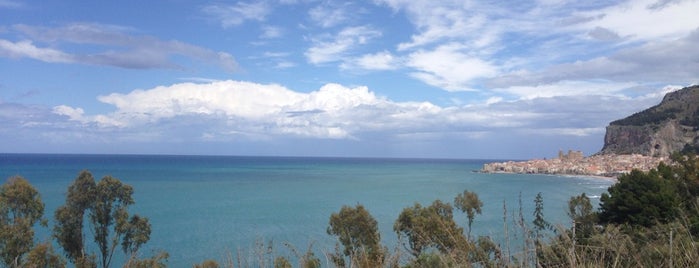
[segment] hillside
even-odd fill
[[[667,94],[659,104],[625,118],[611,122],[607,127],[603,148],[600,154],[640,154],[648,156],[668,156],[675,151],[699,149],[699,84],[678,90]]]

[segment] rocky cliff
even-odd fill
[[[681,89],[667,94],[659,104],[623,119],[612,122],[606,129],[604,144],[601,154],[640,154],[648,156],[667,156],[676,151],[699,149],[699,85]]]

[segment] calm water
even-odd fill
[[[488,161],[478,160],[370,159],[340,158],[292,158],[270,157],[88,155],[34,155],[0,154],[0,179],[22,174],[39,190],[46,205],[45,218],[52,219],[55,208],[64,203],[65,191],[81,170],[89,169],[97,180],[106,175],[111,175],[134,187],[136,203],[130,211],[150,218],[153,229],[150,241],[144,246],[143,253],[147,255],[156,250],[165,250],[170,253],[169,264],[174,267],[186,267],[207,259],[225,260],[228,254],[237,255],[239,251],[250,252],[258,241],[272,242],[278,254],[289,255],[288,250],[282,243],[289,242],[303,252],[312,244],[316,251],[333,250],[334,240],[325,232],[330,214],[339,211],[342,205],[363,204],[378,221],[383,241],[390,248],[394,248],[397,240],[391,226],[402,209],[417,202],[428,204],[437,199],[451,202],[456,195],[466,189],[477,192],[484,204],[483,215],[476,216],[472,234],[502,238],[503,222],[503,201],[507,204],[509,217],[518,212],[520,193],[525,217],[531,222],[534,198],[538,192],[543,192],[546,218],[553,223],[566,223],[565,209],[568,198],[583,192],[597,198],[612,182],[600,179],[551,176],[473,173]],[[37,240],[48,240],[51,232],[45,228],[37,231]],[[457,222],[465,224],[465,216],[455,212]]]

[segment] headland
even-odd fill
[[[574,175],[589,176],[598,176],[614,178],[619,175],[628,173],[634,169],[646,171],[656,167],[659,163],[668,161],[667,157],[656,157],[646,156],[639,154],[626,154],[622,155],[612,154],[596,154],[588,157],[584,157],[582,152],[578,151],[569,151],[566,153],[559,151],[558,157],[550,159],[537,159],[525,161],[512,161],[492,163],[488,163],[483,166],[481,172],[488,173],[507,173],[530,174]]]

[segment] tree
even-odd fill
[[[85,216],[89,219],[90,224],[93,228],[91,232],[94,240],[98,247],[101,267],[105,268],[109,267],[115,250],[119,244],[121,244],[123,252],[130,255],[130,262],[140,246],[149,240],[151,227],[147,219],[137,215],[130,217],[127,210],[128,206],[135,203],[132,197],[133,188],[110,176],[103,177],[97,184],[89,171],[82,171],[73,183],[69,187],[66,199],[66,204],[58,208],[55,214],[56,224],[54,228],[54,235],[70,260],[78,267],[96,267],[95,254],[89,254],[85,252],[83,228]]]
[[[602,223],[630,224],[631,225],[649,227],[657,223],[667,223],[675,219],[678,213],[678,209],[681,201],[676,189],[676,184],[671,180],[663,178],[657,170],[652,170],[648,172],[644,172],[635,169],[631,173],[620,176],[617,183],[608,188],[608,192],[601,195],[600,212],[599,216]]]
[[[326,233],[337,236],[339,241],[344,246],[343,254],[350,258],[351,263],[358,263],[360,267],[375,267],[379,266],[383,263],[384,251],[380,243],[380,236],[377,222],[362,205],[358,205],[354,208],[347,206],[343,206],[339,213],[334,213],[330,216],[329,225]]]
[[[22,257],[31,250],[34,244],[34,235],[33,226],[43,217],[44,205],[37,190],[24,178],[18,176],[11,178],[4,184],[0,188],[0,256],[5,265],[11,267],[18,267],[22,266]]]
[[[541,238],[541,232],[547,229],[550,229],[551,227],[550,223],[545,220],[543,212],[544,208],[543,201],[543,197],[540,191],[536,196],[534,201],[535,203],[535,209],[533,214],[534,218],[533,222],[532,222],[535,228],[536,236],[537,240]]]
[[[110,245],[110,240],[111,229],[114,229],[114,240],[118,241],[120,237],[131,229],[127,226],[128,214],[126,207],[134,203],[132,197],[133,189],[131,186],[122,184],[119,180],[107,175],[96,185],[95,192],[95,201],[89,218],[93,226],[94,234],[94,240],[97,244],[100,252],[102,267],[109,267],[116,245],[115,243]],[[150,226],[148,226],[148,233],[150,233]],[[125,253],[128,250],[124,248]]]
[[[444,203],[439,200],[435,200],[429,207],[423,207],[418,203],[411,207],[405,208],[400,214],[393,227],[394,231],[400,236],[404,236],[408,238],[409,250],[417,258],[426,248],[435,248],[443,253],[447,253],[459,249],[465,249],[468,245],[468,241],[463,235],[463,230],[457,225],[453,219],[452,206],[448,203]]]
[[[60,268],[65,267],[65,260],[55,253],[50,243],[46,242],[35,246],[32,250],[28,253],[26,261],[26,267],[43,267]]]
[[[593,211],[593,207],[589,199],[584,192],[580,196],[571,197],[568,203],[569,210],[567,214],[573,222],[573,226],[575,235],[574,239],[578,242],[586,244],[586,240],[592,236],[594,231],[594,226],[597,221],[596,215]]]
[[[481,209],[483,204],[476,193],[464,189],[464,192],[459,194],[454,200],[454,206],[463,212],[467,213],[468,223],[468,237],[471,238],[471,227],[476,214],[481,214]]]
[[[93,206],[94,195],[96,184],[92,174],[88,171],[82,171],[69,187],[66,196],[66,203],[58,208],[55,212],[55,217],[54,236],[66,255],[66,257],[78,267],[93,267],[97,265],[92,260],[95,258],[86,254],[84,244],[83,226],[84,216],[87,210]]]

